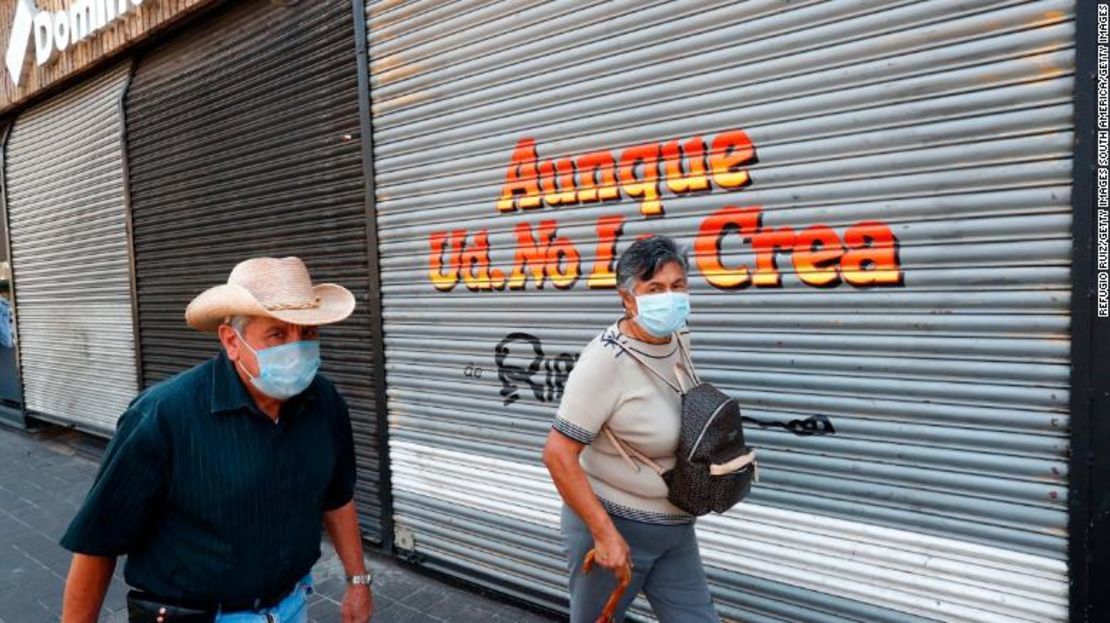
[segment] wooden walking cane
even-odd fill
[[[631,566],[627,565],[616,573],[618,584],[606,603],[604,609],[597,619],[595,623],[614,623],[613,616],[620,601],[623,595],[631,581]],[[586,574],[590,573],[594,565],[596,554],[596,550],[592,549],[586,554],[583,565],[583,573]]]

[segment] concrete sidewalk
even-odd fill
[[[32,435],[0,425],[0,623],[40,623],[58,619],[70,554],[56,544],[85,495],[95,474],[100,447],[76,433],[49,428]],[[553,619],[450,586],[420,574],[374,552],[366,557],[375,572],[375,623],[449,622],[538,623]],[[338,621],[339,604],[345,589],[342,569],[329,544],[322,545],[324,555],[313,571],[317,589],[310,602],[310,616],[313,621],[325,622]],[[125,594],[121,562],[107,596],[102,621],[126,622]]]

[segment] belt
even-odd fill
[[[225,600],[215,601],[184,599],[167,599],[146,591],[133,591],[146,601],[162,603],[168,605],[205,611],[213,613],[222,612],[255,611],[275,607],[293,591],[295,584],[279,592],[271,595],[238,600]]]
[[[243,601],[221,601],[218,605],[217,609],[223,612],[232,612],[253,610],[254,611],[272,608],[276,606],[292,592],[293,587],[290,588],[276,595],[267,597],[259,597]]]

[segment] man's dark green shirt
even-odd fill
[[[60,543],[73,552],[99,556],[128,555],[124,576],[128,584],[166,599],[189,603],[243,603],[280,594],[308,573],[320,554],[323,512],[341,507],[352,499],[355,476],[353,441],[347,406],[331,382],[319,375],[303,393],[285,402],[276,423],[257,408],[226,356],[222,354],[141,393],[122,415],[89,494]]]

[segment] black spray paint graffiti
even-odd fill
[[[830,419],[823,415],[816,415],[803,419],[796,419],[785,422],[777,421],[765,421],[743,415],[743,421],[755,424],[762,428],[780,427],[798,436],[810,436],[831,435],[837,433]]]
[[[506,407],[520,399],[519,389],[522,384],[529,387],[537,401],[546,403],[555,402],[561,399],[566,381],[579,356],[565,353],[552,357],[546,357],[540,339],[528,333],[514,332],[505,337],[495,348],[495,360],[498,370],[498,378],[502,385],[500,393]],[[825,415],[815,415],[802,419],[784,421],[770,421],[744,416],[743,421],[763,428],[781,428],[797,436],[815,436],[834,435],[836,431],[831,420]],[[465,368],[464,375],[473,378],[481,378],[483,369],[472,365]],[[527,361],[526,365],[513,365],[509,360],[511,356]],[[514,344],[527,345],[511,353],[510,346]],[[542,381],[536,378],[542,374]]]
[[[580,355],[563,353],[553,357],[546,357],[540,339],[528,333],[515,332],[508,335],[495,347],[495,360],[498,370],[498,377],[502,385],[500,393],[506,407],[519,400],[519,386],[527,386],[538,401],[548,403],[560,400],[568,377]],[[526,365],[513,365],[517,361],[527,361]],[[509,348],[515,344],[517,348],[512,353]]]

